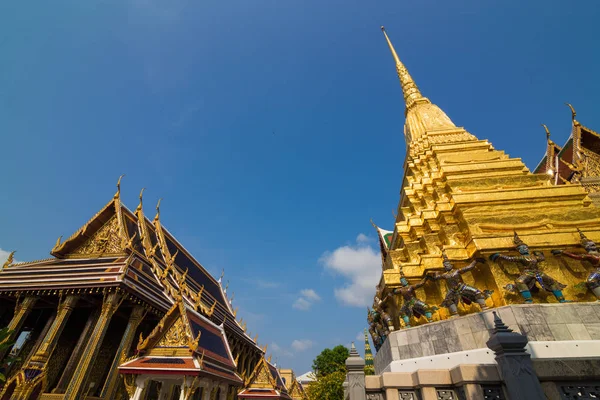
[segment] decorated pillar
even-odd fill
[[[9,323],[7,327],[11,332],[11,336],[7,339],[10,341],[14,340],[19,333],[24,322],[31,311],[38,298],[30,296],[26,297],[20,302],[17,300],[13,317]],[[8,350],[6,349],[0,352],[0,361],[4,358]]]
[[[348,396],[349,400],[366,400],[365,381],[365,374],[364,370],[365,362],[359,355],[353,343],[352,344],[350,353],[345,363],[348,371],[347,373],[348,387]]]
[[[508,397],[512,400],[521,400],[546,399],[541,385],[533,368],[530,354],[526,352],[525,348],[528,343],[527,336],[514,332],[506,326],[497,314],[493,311],[495,328],[490,338],[486,343],[487,347],[494,351],[496,355],[495,359],[498,365],[499,374],[505,386]]]
[[[58,383],[52,393],[64,393],[74,373],[76,367],[79,360],[92,330],[99,316],[99,310],[95,309],[89,316],[72,353],[66,366],[63,371]]]
[[[114,313],[118,308],[124,298],[120,293],[114,292],[106,295],[102,305],[102,309],[100,315],[89,340],[83,352],[84,356],[79,361],[74,375],[65,393],[64,400],[80,400],[87,389],[87,381],[89,377],[93,363],[97,355],[107,330],[110,321]]]
[[[103,388],[100,397],[107,399],[112,399],[117,388],[118,384],[118,367],[126,358],[133,342],[136,330],[146,313],[144,306],[135,306],[131,312],[129,320],[112,363]]]
[[[32,395],[34,391],[41,392],[46,384],[46,369],[47,363],[56,347],[58,340],[71,313],[79,297],[74,295],[69,295],[59,303],[57,313],[41,344],[35,353],[21,369],[11,380],[7,387],[10,387],[12,382],[16,382],[16,386],[10,399],[24,399],[35,398]]]
[[[36,352],[31,358],[28,364],[43,367],[47,362],[55,349],[61,334],[71,313],[79,298],[77,295],[69,295],[64,300],[59,303],[56,316],[41,345]]]

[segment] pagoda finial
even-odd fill
[[[367,331],[366,327],[364,330],[365,342],[365,366],[371,370],[375,369],[374,368],[374,364],[373,357],[368,337]]]
[[[429,100],[423,97],[415,82],[404,65],[400,60],[385,30],[384,26],[380,26],[396,64],[397,71],[400,81],[404,96],[407,111],[417,100],[422,100],[429,103]]]
[[[546,135],[547,141],[550,141],[550,132],[548,128],[545,124],[541,124],[541,126],[543,126],[546,132]]]
[[[573,106],[569,103],[564,103],[570,108],[572,115],[572,121],[575,121],[576,116],[576,112]]]
[[[114,196],[115,199],[118,199],[120,196],[120,192],[121,190],[120,186],[122,178],[126,175],[125,174],[121,174],[119,178],[117,184],[117,191]]]

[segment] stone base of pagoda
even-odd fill
[[[470,364],[495,364],[495,355],[486,345],[494,325],[492,311],[496,311],[505,323],[514,331],[527,335],[529,340],[528,349],[533,359],[558,358],[600,357],[600,303],[557,303],[555,304],[528,304],[504,306],[495,309],[396,331],[391,333],[374,358],[375,371],[377,375],[387,372],[411,372],[419,370],[440,368],[449,369],[459,365]]]

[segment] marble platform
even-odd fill
[[[558,357],[572,356],[577,358],[583,346],[589,356],[600,356],[600,303],[559,303],[554,304],[533,304],[511,305],[477,313],[392,332],[374,358],[375,370],[376,374],[424,367],[428,363],[433,367],[441,367],[441,364],[457,365],[467,363],[485,364],[494,363],[494,354],[485,346],[494,326],[492,311],[496,311],[507,325],[515,331],[528,336],[532,358],[539,357],[543,358],[553,354]]]

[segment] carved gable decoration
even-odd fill
[[[189,330],[184,323],[181,317],[174,322],[166,333],[162,337],[157,344],[156,347],[186,347],[189,345],[191,338]]]
[[[276,385],[275,384],[273,377],[266,363],[263,358],[258,365],[253,377],[249,386],[253,388],[265,388],[274,389]]]
[[[68,255],[71,256],[99,256],[115,254],[123,254],[124,252],[122,247],[118,220],[116,216],[114,216],[108,221],[80,246]]]
[[[303,399],[305,398],[304,394],[299,385],[296,379],[294,379],[289,390],[289,395],[294,399]]]

